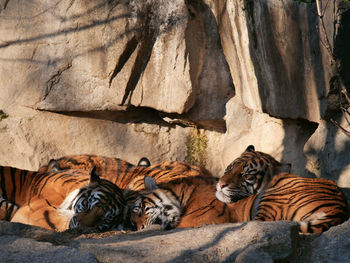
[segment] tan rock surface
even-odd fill
[[[254,144],[258,150],[270,153],[279,160],[291,163],[293,172],[301,175],[327,177],[336,181],[342,186],[349,186],[349,140],[340,134],[329,121],[329,116],[341,120],[341,116],[333,113],[340,105],[330,79],[334,75],[316,29],[315,5],[298,4],[297,2],[212,0],[198,1],[149,0],[145,1],[50,1],[44,0],[26,1],[0,1],[0,108],[5,114],[0,113],[0,164],[35,170],[49,159],[71,154],[94,154],[119,157],[135,164],[141,156],[147,156],[153,163],[168,160],[189,160],[188,138],[198,126],[207,139],[203,163],[215,176],[220,176],[226,165],[239,155],[249,144]],[[325,14],[326,28],[336,48],[347,44],[346,24],[346,3],[341,5],[344,15],[334,16],[329,13],[337,9],[341,1],[337,1]],[[345,61],[346,48],[340,60]]]

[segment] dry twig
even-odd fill
[[[322,1],[320,0],[316,0],[317,13],[319,18],[320,24],[321,29],[323,37],[323,41],[321,38],[321,43],[323,44],[326,49],[333,64],[335,65],[338,72],[339,74],[340,68],[340,64],[336,61],[326,30],[323,18],[326,11],[326,9],[329,3],[329,0],[327,1],[324,10],[322,7]],[[342,80],[341,76],[338,75],[338,79],[340,87],[341,92],[345,97],[348,103],[349,106],[350,104],[350,97],[348,94],[344,84]],[[331,118],[331,122],[341,130],[346,136],[350,138],[350,131],[349,131],[343,127],[337,122]],[[348,124],[350,124],[349,119],[348,121],[347,115],[349,115],[350,116],[348,109],[342,106],[341,104],[341,108],[345,118]]]

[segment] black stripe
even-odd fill
[[[6,203],[6,212],[7,210],[6,217],[6,221],[10,221],[13,215],[12,215],[14,210],[16,207],[17,206],[11,203]],[[10,208],[7,207],[10,205]]]
[[[35,182],[31,182],[34,183],[34,187],[32,187],[32,195],[34,195],[38,194],[40,197],[40,194],[47,183],[52,176],[52,174],[48,174],[44,177],[41,177],[42,180],[39,180],[39,178],[34,178],[36,179]],[[40,186],[40,191],[39,189]]]
[[[276,221],[277,217],[276,219],[277,212],[276,211],[271,205],[267,204],[264,204],[259,207],[258,216],[259,217],[263,216],[265,220],[266,218],[275,219]]]
[[[133,165],[128,163],[127,169],[126,170],[123,175],[123,176],[120,181],[120,183],[121,183],[126,180],[130,178],[130,177],[135,175],[135,174],[138,170],[138,168]],[[123,173],[118,172],[121,174]],[[119,179],[119,174],[118,177]],[[141,168],[143,168],[142,166]]]
[[[256,197],[255,197],[250,209],[250,220],[254,220],[255,219],[258,212],[261,200],[264,194],[264,191],[262,191],[262,192],[256,195]]]
[[[198,212],[202,210],[206,210],[204,211],[203,211],[199,214],[195,216],[199,217],[202,216],[213,208],[213,203],[217,200],[214,198],[209,204],[203,207],[203,206],[195,210],[190,213],[187,213],[186,216],[192,214],[196,212]]]
[[[5,185],[6,185],[5,178],[6,169],[8,169],[8,167],[6,167],[0,166],[0,174],[1,178],[0,179],[2,195],[3,195],[3,198],[7,199],[7,197]]]
[[[224,203],[223,206],[223,210],[222,211],[218,216],[220,217],[224,215],[227,207],[226,203]],[[229,222],[230,222],[230,221],[229,220]]]
[[[153,195],[162,202],[163,202],[163,200],[157,193],[153,192],[152,193]]]
[[[18,178],[19,184],[19,192],[20,194],[23,190],[23,187],[25,183],[25,181],[27,177],[26,174],[27,176],[28,172],[23,170],[19,173],[19,180]]]
[[[115,182],[114,180],[115,184],[118,180],[122,172],[121,171],[121,160],[116,158],[117,168],[117,174],[115,176]]]
[[[85,162],[79,162],[77,159],[73,158],[70,158],[66,159],[66,161],[67,165],[71,166],[76,165],[81,165],[83,164],[84,166]],[[86,156],[88,157],[88,162],[89,160],[91,164],[90,157],[91,156]],[[64,157],[63,157],[58,160],[63,160],[66,158]],[[66,166],[65,168],[67,168]]]
[[[55,225],[52,223],[49,217],[49,212],[46,210],[45,209],[44,216],[44,217],[47,223],[50,227],[51,228],[54,230],[56,229]]]
[[[15,168],[11,168],[11,177],[12,185],[13,189],[12,187],[11,197],[10,201],[12,202],[16,202],[16,172],[19,170]]]

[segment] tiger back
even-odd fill
[[[217,191],[216,195],[219,200],[228,203],[234,202],[242,198],[261,192],[268,184],[272,180],[273,176],[282,172],[290,172],[291,165],[289,164],[281,163],[276,160],[270,155],[262,152],[256,151],[253,145],[249,145],[244,152],[229,165],[227,167],[223,175],[219,180],[217,184]]]
[[[144,165],[136,166],[124,160],[118,158],[108,157],[93,155],[68,155],[70,156],[65,156],[58,159],[51,159],[48,164],[43,166],[39,168],[39,171],[44,172],[48,172],[70,170],[76,170],[82,172],[89,172],[95,166],[98,174],[104,179],[109,180],[117,185],[122,189],[125,189],[132,178],[133,174],[137,173],[137,168],[144,167]]]
[[[256,211],[253,217],[257,220],[262,221],[290,220],[299,222],[300,226],[300,232],[305,233],[320,233],[326,231],[331,227],[342,223],[349,219],[349,208],[347,200],[345,196],[335,183],[331,180],[319,178],[305,178],[287,173],[283,173],[275,175],[265,191],[257,195],[256,207]]]
[[[140,190],[144,189],[143,180],[144,176],[150,176],[156,179],[158,183],[167,182],[178,178],[202,175],[211,176],[209,172],[205,169],[185,162],[177,161],[167,161],[162,163],[151,165],[149,161],[146,157],[141,158],[136,167],[128,162],[117,158],[89,155],[73,155],[50,160],[49,164],[41,167],[39,171],[60,171],[68,169],[75,170],[90,171],[94,165],[102,178],[110,181],[117,185],[122,190],[129,188],[132,183],[132,190]]]
[[[7,211],[6,217],[0,219],[5,220],[11,219],[15,222],[19,222],[36,225],[50,229],[57,230],[63,228],[59,224],[60,220],[66,219],[69,223],[69,228],[75,228],[83,226],[91,227],[95,227],[101,230],[119,224],[122,219],[125,203],[121,190],[111,182],[107,180],[100,179],[94,168],[89,175],[76,171],[68,170],[48,173],[27,171],[9,167],[0,167],[0,194],[7,203],[16,205],[17,210],[10,214]],[[50,220],[50,214],[52,218],[58,218],[58,220]],[[55,221],[56,225],[51,223]]]
[[[216,224],[234,222],[242,222],[250,220],[267,221],[287,220],[299,222],[301,233],[320,233],[347,220],[349,216],[349,209],[346,198],[334,182],[329,180],[304,178],[287,173],[283,173],[275,176],[264,191],[258,194],[249,196],[232,203],[224,203],[215,198],[215,180],[201,177],[185,178],[165,184],[147,183],[147,190],[140,193],[133,203],[129,201],[127,210],[130,214],[130,221],[138,229],[153,224],[159,224],[164,228],[197,227],[207,224]]]

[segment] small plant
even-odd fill
[[[207,144],[208,140],[205,134],[200,132],[198,129],[194,129],[190,135],[189,136],[186,144],[187,148],[187,152],[186,161],[194,165],[203,166],[205,166],[206,162],[206,152]]]
[[[4,118],[5,119],[9,117],[4,111],[0,110],[0,120],[1,122]]]

